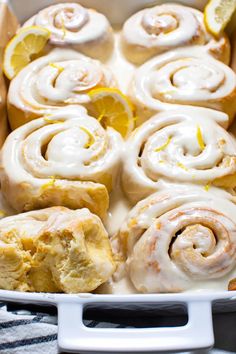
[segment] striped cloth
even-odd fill
[[[9,305],[9,307],[2,303],[0,303],[0,354],[43,354],[58,354],[57,343],[57,318],[55,309],[50,314],[43,312],[38,312],[34,310],[27,310],[23,309],[23,305]],[[91,327],[111,327],[116,328],[127,327],[131,328],[131,325],[124,325],[124,320],[123,316],[119,318],[107,320],[107,316],[105,316],[105,321],[101,321],[89,319],[85,319],[85,325]],[[197,354],[205,353],[216,354],[223,354],[236,353],[236,351],[226,351],[214,349],[208,352],[204,351],[196,351]],[[42,308],[33,307],[41,310]],[[236,319],[236,314],[234,314],[234,318]],[[236,339],[235,341],[235,350],[236,348]],[[233,337],[235,338],[234,332]],[[224,325],[222,329],[223,332]],[[184,354],[189,354],[185,352]]]
[[[7,311],[5,304],[0,304],[0,353],[5,354],[27,354],[38,353],[53,354],[57,353],[57,325],[56,316],[52,316],[41,313],[30,313],[29,311],[19,310]]]

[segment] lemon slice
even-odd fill
[[[95,116],[105,128],[109,126],[113,128],[119,132],[125,139],[134,128],[134,118],[133,114],[134,108],[132,104],[129,100],[120,90],[113,88],[99,88],[91,90],[88,94],[93,104],[94,111],[92,112]]]
[[[12,79],[17,73],[29,63],[31,62],[33,56],[41,52],[45,46],[50,36],[50,31],[44,28],[37,26],[32,26],[21,29],[10,41],[6,47],[4,54],[3,68],[4,72],[8,79]]]
[[[208,30],[213,34],[217,36],[221,33],[229,22],[233,14],[236,9],[236,0],[210,0],[205,8],[204,13],[204,18],[205,24]]]

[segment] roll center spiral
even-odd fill
[[[174,248],[177,247],[180,249],[192,248],[197,252],[204,256],[206,256],[212,253],[213,252],[217,242],[213,231],[208,227],[204,225],[200,224],[193,224],[195,225],[190,225],[188,226],[183,230],[181,232],[177,237],[176,241],[177,245],[173,241]]]
[[[66,7],[60,10],[55,14],[54,21],[54,26],[59,29],[66,29],[72,31],[77,31],[81,29],[88,21],[89,17],[88,12],[86,9],[79,5],[78,9],[73,7]]]
[[[178,23],[175,17],[169,14],[152,14],[148,13],[144,15],[142,19],[142,25],[145,30],[148,34],[157,36],[163,33],[165,34],[176,29],[178,25]]]
[[[215,74],[212,69],[209,68],[205,66],[200,66],[192,65],[194,66],[189,66],[180,68],[180,69],[173,74],[172,79],[173,85],[177,87],[189,89],[204,89],[208,88],[213,91],[217,89],[219,85],[219,79],[220,79],[219,75]]]

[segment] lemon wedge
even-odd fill
[[[236,0],[210,0],[206,6],[204,12],[204,21],[207,28],[210,32],[216,36],[218,36],[224,29],[229,22],[233,14],[236,9]]]
[[[8,79],[12,79],[17,73],[29,63],[31,62],[33,56],[41,52],[45,46],[50,36],[50,31],[44,28],[37,26],[32,26],[30,27],[22,28],[10,41],[6,47],[4,53],[3,68],[4,72]]]
[[[109,126],[113,128],[119,132],[125,139],[134,128],[134,122],[135,120],[133,115],[134,109],[133,105],[129,100],[119,89],[113,88],[97,88],[97,89],[90,90],[88,94],[92,102],[93,108],[93,114],[100,122],[105,128]]]

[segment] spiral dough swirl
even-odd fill
[[[125,150],[123,173],[122,177],[123,187],[127,195],[132,202],[136,202],[149,195],[161,187],[160,180],[166,180],[170,182],[177,182],[201,184],[204,186],[214,184],[223,187],[236,187],[236,141],[229,133],[212,120],[205,116],[200,117],[193,112],[189,115],[189,111],[182,110],[159,113],[134,131],[126,143]]]
[[[139,11],[128,19],[123,26],[122,35],[122,42],[124,51],[129,60],[135,63],[141,64],[149,58],[170,50],[181,47],[192,46],[197,46],[198,50],[211,55],[229,65],[230,55],[230,46],[229,41],[225,34],[216,39],[208,32],[204,24],[203,13],[190,7],[174,4],[164,4]],[[190,53],[193,48],[189,48]]]
[[[13,208],[19,211],[31,210],[49,206],[58,205],[66,206],[74,209],[86,206],[93,212],[103,217],[108,207],[108,196],[107,192],[112,190],[119,168],[123,142],[120,134],[111,128],[104,130],[97,120],[87,115],[82,107],[73,106],[59,110],[54,115],[37,119],[30,122],[12,132],[8,137],[3,147],[2,154],[2,172],[1,176],[2,186],[2,191]]]
[[[234,221],[236,209],[235,204],[219,190],[212,193],[204,191],[197,187],[175,187],[154,194],[138,203],[130,212],[117,237],[121,245],[125,260],[127,272],[137,291],[148,293],[161,292],[178,292],[190,289],[199,282],[206,282],[223,277],[236,267],[236,225]]]
[[[110,55],[113,45],[113,34],[112,29],[106,17],[102,14],[92,9],[87,9],[76,3],[66,3],[62,4],[57,4],[46,8],[42,10],[36,15],[29,19],[22,27],[33,26],[41,26],[49,30],[51,34],[49,41],[51,47],[57,46],[69,47],[94,58],[105,59]]]
[[[156,112],[179,108],[180,105],[185,105],[191,107],[201,106],[196,109],[200,114],[203,106],[204,107],[227,113],[231,122],[236,112],[236,75],[229,67],[222,63],[207,55],[203,55],[197,50],[179,49],[176,50],[157,56],[141,66],[134,75],[130,90],[131,97],[137,105],[137,114],[145,120]],[[217,117],[217,112],[213,114]]]
[[[89,58],[72,50],[55,49],[49,54],[34,61],[23,69],[11,82],[8,95],[8,109],[9,117],[12,128],[15,128],[39,116],[50,114],[61,107],[74,104],[78,104],[83,105],[89,108],[90,100],[88,93],[91,89],[102,87],[114,87],[116,82],[110,70],[95,60]]]

